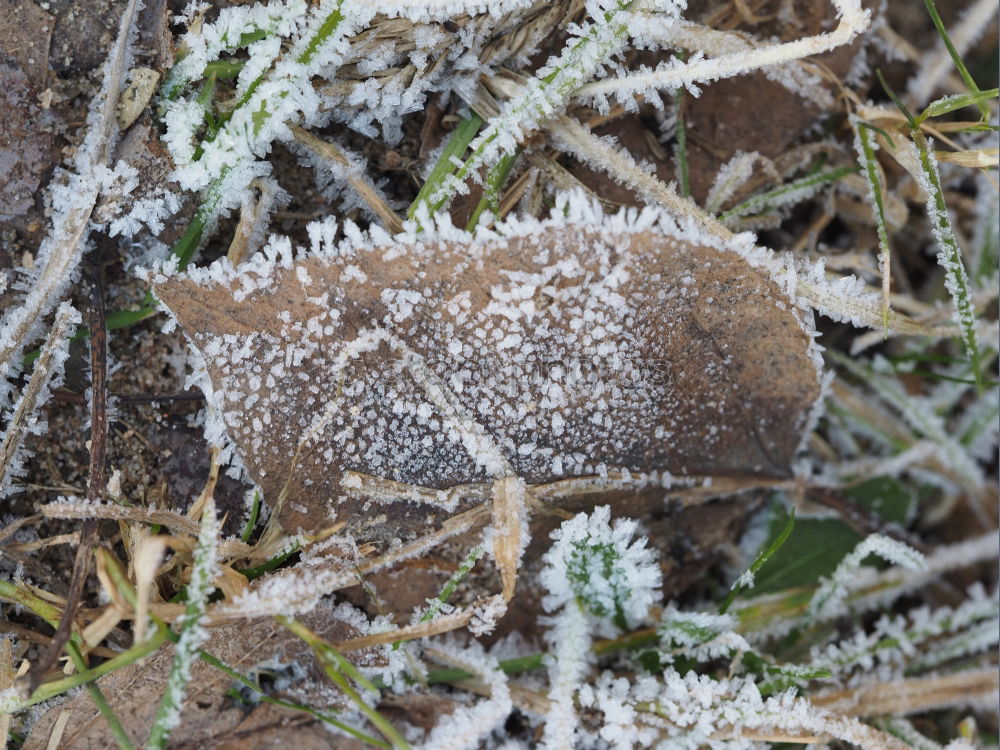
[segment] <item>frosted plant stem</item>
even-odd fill
[[[6,379],[18,365],[21,352],[41,319],[53,306],[66,287],[82,256],[89,223],[100,189],[98,171],[106,165],[116,121],[116,108],[126,72],[126,63],[132,25],[137,12],[138,0],[130,0],[123,12],[115,45],[105,65],[102,89],[91,109],[97,117],[87,134],[76,160],[76,171],[62,196],[72,201],[69,207],[56,206],[52,227],[39,252],[39,258],[43,264],[35,282],[22,304],[13,308],[0,323],[0,398],[10,389]]]
[[[378,217],[390,234],[396,234],[402,231],[402,221],[387,203],[383,197],[367,178],[363,171],[353,168],[348,156],[334,144],[320,139],[297,125],[291,125],[290,128],[296,140],[325,162],[330,163],[336,176],[342,176]]]
[[[218,537],[220,529],[216,515],[214,502],[209,499],[203,510],[201,528],[195,551],[191,579],[187,587],[187,602],[184,620],[175,650],[175,656],[160,705],[145,750],[161,750],[165,747],[171,731],[179,723],[192,663],[198,654],[200,645],[207,638],[207,632],[202,622],[217,572],[216,558]]]
[[[476,175],[481,166],[492,166],[504,155],[513,153],[524,132],[564,108],[564,103],[577,88],[594,74],[600,65],[623,47],[628,33],[627,25],[622,18],[635,0],[617,0],[613,7],[602,14],[565,48],[558,58],[550,60],[546,67],[521,90],[518,96],[510,100],[502,110],[470,144],[471,154],[427,201],[431,215],[446,206],[455,195],[465,190],[464,180]]]
[[[549,656],[549,676],[551,686],[547,696],[550,702],[544,727],[542,746],[548,750],[569,750],[574,747],[574,733],[579,722],[574,705],[574,698],[586,675],[591,644],[586,615],[577,601],[569,601],[557,615],[556,622],[548,636],[552,650]]]
[[[620,97],[642,93],[651,89],[675,89],[683,86],[740,75],[760,68],[769,67],[823,53],[850,42],[854,37],[868,29],[870,12],[861,8],[860,0],[832,0],[839,16],[838,26],[831,32],[809,37],[786,43],[689,63],[675,68],[660,68],[648,72],[634,73],[592,82],[577,89],[574,96],[601,96],[614,93]]]
[[[709,215],[692,201],[679,195],[673,188],[639,167],[631,156],[592,134],[589,129],[570,117],[561,117],[549,124],[548,129],[563,148],[605,172],[619,183],[633,190],[648,201],[660,204],[676,216],[690,219],[703,230],[720,239],[730,241],[736,236],[734,232]],[[798,276],[795,281],[795,294],[799,301],[830,317],[854,321],[856,325],[882,330],[885,324],[881,307],[861,298],[840,294]],[[888,316],[889,330],[898,334],[928,336],[941,339],[954,336],[959,329],[954,326],[931,326],[890,310]]]
[[[980,365],[980,353],[976,330],[976,316],[972,301],[972,294],[963,256],[954,233],[935,159],[923,134],[919,129],[912,129],[913,145],[921,172],[917,177],[927,201],[927,213],[938,248],[938,262],[945,273],[945,285],[952,298],[955,309],[955,317],[961,331],[962,342],[968,356],[978,389],[983,390],[983,374]]]
[[[874,215],[880,252],[880,271],[882,279],[882,304],[884,336],[888,338],[888,321],[890,305],[891,279],[891,252],[886,224],[884,205],[882,196],[884,189],[875,153],[876,146],[870,135],[873,128],[855,115],[851,115],[850,121],[855,132],[855,147],[862,164],[867,181],[870,199],[874,207]]]
[[[650,202],[657,203],[668,209],[673,215],[692,217],[704,230],[721,239],[728,240],[734,236],[733,232],[706,213],[692,201],[681,196],[671,187],[639,167],[630,156],[597,137],[585,126],[569,116],[562,116],[550,123],[548,129],[557,138],[558,142],[580,158],[601,168],[623,185],[634,190]]]
[[[928,101],[947,76],[951,73],[953,64],[950,54],[943,42],[938,47],[923,56],[917,74],[911,78],[908,90],[908,97],[911,102],[918,104]],[[958,54],[964,54],[997,17],[997,0],[979,0],[967,8],[958,24],[951,29],[949,35]]]
[[[7,483],[22,441],[31,427],[33,413],[38,405],[54,372],[60,368],[68,353],[69,337],[70,329],[81,321],[80,314],[67,302],[59,306],[51,332],[35,364],[30,381],[21,394],[12,415],[0,446],[0,494]]]

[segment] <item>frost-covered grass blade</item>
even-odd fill
[[[972,299],[972,292],[963,256],[953,229],[950,214],[946,204],[936,161],[922,133],[918,130],[912,130],[913,145],[921,170],[918,178],[927,200],[927,213],[939,248],[938,262],[945,272],[945,284],[954,304],[957,322],[961,330],[961,340],[968,356],[978,388],[983,388],[980,349],[976,330],[977,318]]]
[[[748,199],[721,214],[718,219],[724,223],[734,219],[763,212],[767,210],[794,204],[810,197],[826,185],[834,183],[846,175],[856,172],[859,168],[852,166],[844,166],[828,170],[815,172]]]
[[[968,69],[954,45],[948,32],[937,10],[934,0],[924,0],[925,6],[939,35],[963,81],[974,99],[984,121],[989,121],[990,113],[983,100],[979,96],[981,92],[971,75]]]
[[[580,29],[578,35],[570,41],[559,56],[553,58],[509,101],[503,105],[501,111],[470,144],[471,153],[458,169],[444,180],[442,186],[427,198],[433,212],[446,205],[458,193],[464,190],[464,180],[475,175],[481,166],[491,166],[505,155],[512,154],[525,133],[561,111],[572,92],[593,76],[601,65],[622,48],[629,30],[624,19],[634,0],[613,0],[607,9],[601,9],[590,22]]]
[[[891,251],[886,224],[883,197],[884,188],[880,174],[880,170],[875,154],[875,145],[870,134],[877,132],[883,135],[889,145],[894,146],[891,137],[886,133],[852,116],[852,123],[855,133],[855,147],[862,164],[869,188],[869,194],[874,206],[874,215],[880,252],[880,271],[882,279],[882,299],[884,334],[888,338],[888,325],[890,298],[891,272]]]
[[[186,606],[184,619],[175,648],[175,657],[159,708],[146,745],[147,750],[158,750],[165,747],[171,731],[180,723],[184,697],[190,677],[191,664],[197,656],[200,645],[208,637],[202,622],[209,597],[214,590],[214,581],[218,570],[216,559],[220,527],[216,515],[214,503],[210,498],[202,510],[201,530],[195,550],[191,578],[186,590]]]
[[[773,554],[778,551],[789,537],[794,529],[795,521],[794,507],[783,529],[773,541],[765,548],[761,549],[751,565],[733,584],[729,593],[719,608],[719,613],[724,615],[734,600],[742,591],[752,588],[754,583],[754,576]]]

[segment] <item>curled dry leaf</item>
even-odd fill
[[[472,492],[360,493],[356,481],[341,482],[346,470],[437,490],[504,477],[503,462],[529,485],[620,471],[645,473],[656,487],[680,476],[785,477],[820,389],[811,329],[780,285],[780,264],[764,250],[720,242],[679,227],[664,213],[650,209],[604,217],[596,206],[574,197],[558,206],[550,221],[512,221],[476,238],[448,227],[416,236],[364,236],[351,226],[338,246],[330,223],[311,225],[312,250],[293,260],[290,242],[274,238],[262,255],[236,270],[224,263],[178,275],[155,274],[154,293],[171,310],[204,360],[203,386],[217,420],[209,428],[229,435],[248,471],[272,504],[283,496],[279,517],[287,530],[320,528],[342,519],[360,540],[411,537],[482,501]]]

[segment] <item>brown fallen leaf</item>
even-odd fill
[[[504,461],[529,485],[617,471],[651,473],[657,485],[673,476],[785,477],[820,390],[810,331],[759,250],[737,252],[679,228],[655,210],[602,217],[594,206],[575,199],[561,207],[571,218],[509,223],[476,239],[454,229],[414,238],[359,238],[334,247],[332,225],[312,225],[313,251],[293,261],[290,242],[274,238],[264,254],[236,270],[224,265],[154,279],[154,293],[169,307],[205,360],[204,388],[215,417],[209,431],[225,431],[270,504],[285,495],[279,516],[286,530],[315,530],[342,519],[359,540],[410,538],[481,502],[476,496],[436,491],[504,476]],[[374,494],[340,483],[346,470],[430,489]]]

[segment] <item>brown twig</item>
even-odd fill
[[[187,390],[157,394],[147,394],[143,393],[133,394],[108,393],[120,404],[140,404],[175,401],[199,401],[204,400],[204,394],[195,390]],[[52,398],[65,403],[80,404],[86,404],[86,396],[63,389],[58,389],[52,393]]]
[[[90,459],[87,493],[88,504],[99,500],[106,483],[105,475],[108,431],[107,412],[107,336],[103,286],[99,267],[92,271],[90,326],[92,384]],[[88,518],[82,524],[66,606],[55,633],[45,651],[29,673],[30,692],[34,692],[41,683],[46,673],[52,668],[69,639],[72,626],[82,595],[89,570],[91,551],[97,536],[97,520]]]
[[[344,178],[368,206],[379,217],[388,233],[395,234],[402,231],[402,220],[388,205],[379,193],[360,172],[355,172],[347,155],[336,145],[317,137],[300,127],[292,124],[291,129],[295,140],[323,160],[331,164],[333,168],[343,173]]]

